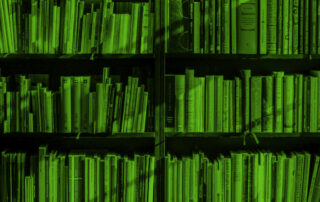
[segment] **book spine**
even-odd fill
[[[102,83],[97,83],[96,86],[96,108],[97,106],[96,117],[97,124],[96,131],[97,133],[101,133],[106,132],[106,102],[105,100],[107,97],[105,93],[106,91],[106,84]]]
[[[186,128],[187,132],[194,132],[195,128],[195,122],[194,117],[195,119],[194,105],[195,97],[194,74],[194,70],[192,69],[186,69]]]
[[[310,123],[310,132],[317,132],[318,125],[317,117],[318,119],[317,111],[318,113],[318,78],[316,77],[310,77],[310,102],[310,119],[309,117]]]
[[[293,112],[294,92],[294,76],[292,75],[285,75],[283,79],[283,121],[284,125],[283,130],[284,132],[289,133],[293,132],[293,118],[294,110]]]
[[[262,131],[265,132],[273,132],[273,124],[274,120],[273,113],[273,89],[273,80],[272,76],[266,76],[263,78],[262,89],[262,97],[263,101],[261,102],[263,103],[262,110],[263,108],[262,117]]]
[[[306,76],[308,77],[304,77],[303,86],[303,121],[303,131],[306,132],[310,132],[310,76]]]
[[[236,81],[233,80],[229,81],[229,132],[236,132],[235,129],[235,98],[235,82]]]
[[[196,53],[200,53],[200,37],[201,39],[200,32],[200,2],[194,2],[193,5],[193,24],[193,52]]]
[[[313,70],[309,73],[312,73],[310,74],[316,77],[318,82],[317,83],[317,87],[318,91],[320,88],[320,71]],[[317,131],[320,131],[320,107],[317,107]],[[315,101],[317,106],[319,105],[320,99],[320,93],[315,92],[315,98],[313,98],[317,101]]]
[[[210,24],[209,21],[209,0],[203,0],[204,4],[204,10],[203,8],[204,14],[203,12],[204,18],[204,33],[203,38],[204,36],[204,53],[208,54],[209,53],[210,53],[209,47],[210,48],[209,31]]]
[[[206,77],[206,128],[205,126],[206,132],[214,132],[215,130],[214,125],[215,127],[214,121],[215,121],[214,117],[215,113],[215,104],[214,100],[215,96],[215,87],[214,76],[213,75],[207,76]]]
[[[293,17],[293,32],[292,36],[293,46],[293,54],[298,54],[299,52],[299,2],[301,1],[297,0],[293,0],[293,11],[292,9]]]
[[[299,153],[295,155],[297,156],[296,163],[296,168],[295,191],[295,201],[301,201],[302,195],[303,176],[304,160],[304,155]]]
[[[225,54],[230,54],[230,25],[231,27],[230,18],[231,14],[230,13],[230,0],[223,0],[222,9],[221,7],[222,15],[221,23],[222,25],[222,33],[221,31],[222,37],[222,44],[221,42],[222,48],[222,53]]]
[[[216,76],[215,77],[215,94],[216,92],[215,101],[215,115],[214,119],[215,121],[215,132],[223,132],[223,103],[224,99],[223,95],[224,91],[223,86],[224,88],[224,82],[223,77],[222,75],[218,75]]]
[[[288,54],[291,55],[292,55],[293,51],[293,43],[292,39],[293,35],[293,12],[292,14],[293,10],[293,0],[289,0],[289,14],[288,18],[289,16],[288,32],[289,33],[288,38]]]
[[[283,80],[284,72],[274,72],[274,100],[274,111],[274,132],[282,132],[283,130]]]
[[[298,132],[302,132],[303,128],[303,79],[304,81],[303,76],[304,75],[300,74],[298,76],[298,105],[297,109],[298,113],[297,115],[298,119],[297,130]]]
[[[300,0],[299,7],[299,24],[298,22],[299,26],[299,54],[303,54],[304,52],[304,23],[305,23],[304,18],[304,14],[305,16],[304,12],[305,12],[304,8],[305,0]]]
[[[260,17],[260,44],[259,42],[260,48],[260,54],[266,54],[267,52],[267,28],[268,20],[269,20],[267,16],[268,9],[268,5],[267,0],[260,0],[259,4],[260,8],[260,13],[259,11]]]
[[[244,131],[248,131],[250,128],[250,84],[251,70],[243,70],[239,73],[241,73],[242,81],[242,94],[243,100],[242,104],[243,116],[243,129]]]
[[[239,0],[238,9],[238,19],[237,23],[238,27],[237,34],[237,52],[240,54],[257,54],[258,44],[258,20],[257,22],[258,16],[258,2],[255,0],[245,1],[247,0]]]
[[[316,54],[317,52],[317,17],[317,1],[313,1],[311,0],[309,6],[310,6],[309,11],[310,11],[309,15],[310,19],[310,25],[309,23],[310,29],[310,45],[310,54]]]
[[[231,24],[231,53],[233,54],[237,54],[237,3],[238,3],[237,1],[233,1],[231,0],[231,12],[231,20],[230,18]]]
[[[236,201],[234,200],[241,202],[242,200],[242,193],[243,189],[242,182],[243,184],[242,174],[243,170],[242,154],[240,153],[231,153],[231,178],[233,183],[232,184],[232,196],[231,194],[232,200],[230,201]]]
[[[164,78],[166,79],[165,83],[166,91],[166,98],[165,96],[166,102],[166,121],[165,123],[166,127],[174,128],[175,118],[174,114],[175,110],[175,87],[174,89],[175,81],[175,76],[173,75],[168,75]],[[179,107],[178,105],[177,107]]]
[[[215,44],[216,46],[215,37],[215,28],[216,30],[215,24],[216,26],[215,17],[215,10],[216,0],[209,0],[209,33],[210,49],[210,53],[215,53]]]
[[[277,54],[283,54],[283,0],[278,0],[277,11],[277,43]]]
[[[271,0],[267,1],[267,53],[270,54],[277,54],[277,44],[278,40],[277,35],[277,9],[278,5],[277,4],[277,0]]]
[[[282,40],[283,42],[283,54],[289,54],[289,0],[283,0],[283,32]]]
[[[81,97],[82,99],[81,90],[81,77],[79,76],[74,76],[72,77],[71,78],[71,96],[72,104],[71,102],[72,110],[71,108],[72,117],[71,115],[72,123],[72,131],[73,133],[77,133],[80,132],[81,126],[81,103]]]
[[[262,98],[262,91],[261,93],[262,87],[262,77],[260,76],[255,76],[251,77],[251,131],[254,132],[261,132],[262,115],[261,111],[262,107],[262,102],[261,104]]]
[[[242,85],[241,81],[239,77],[236,77],[235,80],[235,128],[236,126],[235,132],[237,133],[241,133],[242,131],[242,124],[243,126],[242,119]]]
[[[317,25],[316,27],[317,31],[316,29],[317,35],[317,48],[316,46],[317,50],[316,49],[318,55],[319,53],[320,55],[320,33],[319,29],[320,25],[320,4],[318,1],[317,8]]]
[[[71,133],[71,78],[69,77],[62,76],[61,79],[61,107],[62,111],[61,116],[62,124],[62,132],[65,133]]]
[[[222,23],[221,16],[222,18],[221,12],[221,8],[222,0],[216,0],[216,7],[215,5],[216,10],[215,15],[216,13],[216,35],[215,33],[216,37],[216,53],[218,54],[222,53],[222,46],[221,42],[222,32],[221,34]]]
[[[308,192],[309,180],[310,163],[311,156],[310,153],[306,152],[304,152],[304,160],[303,171],[302,192],[301,201],[307,201]]]
[[[310,16],[309,10],[310,0],[304,0],[304,54],[309,54],[309,44],[310,46],[309,39],[309,14]]]
[[[223,83],[223,107],[222,116],[223,132],[229,132],[229,83],[230,85],[229,80],[224,80]]]

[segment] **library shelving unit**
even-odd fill
[[[139,54],[135,55],[129,54],[63,54],[59,55],[53,54],[0,54],[1,75],[40,73],[50,74],[50,85],[55,89],[60,75],[87,75],[102,74],[102,67],[109,66],[111,73],[130,75],[133,66],[138,66],[144,74],[153,75],[154,87],[154,131],[143,133],[87,134],[58,134],[36,133],[18,133],[0,134],[0,149],[6,148],[12,150],[24,150],[36,152],[40,145],[48,144],[50,149],[54,149],[59,151],[86,150],[96,151],[100,150],[114,152],[122,154],[143,153],[155,154],[156,160],[156,182],[157,188],[154,199],[159,202],[165,201],[164,195],[165,185],[165,175],[164,158],[167,152],[178,156],[189,155],[194,152],[203,151],[209,156],[234,150],[270,150],[274,151],[307,150],[313,152],[320,152],[320,133],[253,133],[228,133],[166,132],[165,127],[166,116],[165,111],[165,74],[185,74],[185,67],[192,67],[201,75],[210,74],[220,74],[228,78],[232,78],[245,68],[262,75],[271,73],[273,71],[284,71],[288,73],[300,73],[305,74],[312,69],[320,69],[320,56],[312,54],[286,55],[248,55],[214,54],[172,53],[166,53],[164,49],[165,8],[162,0],[154,0],[155,16],[154,54]]]

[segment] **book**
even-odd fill
[[[258,20],[257,22],[258,16],[258,3],[256,0],[244,1],[240,0],[242,1],[238,1],[238,8],[237,15],[238,13],[237,24],[237,53],[240,54],[255,54],[257,53],[258,45]]]

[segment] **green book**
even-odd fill
[[[61,107],[62,111],[61,116],[62,122],[62,132],[65,133],[71,133],[72,129],[72,125],[71,114],[72,111],[71,106],[71,77],[63,76],[61,76]]]
[[[259,10],[260,19],[259,26],[259,34],[260,32],[259,43],[260,49],[259,53],[262,54],[266,54],[267,52],[267,35],[269,34],[268,31],[268,26],[267,26],[269,22],[268,15],[268,5],[267,0],[260,0],[259,5],[260,9]]]
[[[224,80],[223,83],[223,105],[222,116],[223,132],[229,132],[229,84],[230,84],[229,80]]]
[[[310,17],[309,21],[310,37],[309,41],[310,49],[310,54],[317,54],[317,29],[318,31],[317,22],[317,1],[313,1],[311,0],[309,6],[310,6],[309,8],[310,14],[309,12]]]
[[[284,72],[273,72],[274,80],[274,122],[274,132],[283,132],[283,82]]]
[[[284,178],[285,172],[285,166],[286,156],[284,153],[281,153],[277,154],[277,160],[276,177],[277,181],[276,182],[275,201],[277,202],[284,201],[284,184],[285,176]]]
[[[106,132],[106,97],[107,99],[106,90],[106,84],[102,83],[97,83],[96,86],[96,105],[97,109],[96,114],[96,122],[97,120],[96,131],[97,133],[101,133]]]
[[[301,1],[297,0],[292,0],[293,2],[293,8],[292,12],[293,17],[292,22],[293,20],[292,38],[292,43],[293,41],[292,48],[293,49],[292,52],[294,54],[298,54],[299,52],[299,19],[299,5]]]
[[[216,7],[215,5],[216,10],[215,13],[216,21],[215,25],[216,23],[216,51],[214,51],[218,54],[224,53],[222,51],[222,43],[221,45],[222,39],[222,8],[225,8],[222,5],[222,0],[216,0]]]
[[[243,182],[242,176],[243,174],[243,166],[242,153],[237,153],[231,152],[231,178],[232,186],[231,191],[232,189],[231,196],[232,201],[237,201],[241,202],[242,200]]]
[[[309,4],[310,6],[310,0],[304,0],[304,19],[303,23],[304,27],[304,54],[309,54],[309,45],[310,47],[309,38],[309,17],[310,13],[309,13],[310,11],[308,10],[311,10]]]
[[[200,36],[201,38],[200,31],[200,18],[201,20],[200,13],[200,2],[194,2],[193,5],[193,16],[194,14],[193,21],[193,52],[196,53],[200,53]]]
[[[38,164],[39,170],[39,178],[38,176],[39,182],[38,180],[39,192],[38,190],[39,196],[38,197],[39,202],[45,202],[47,193],[46,186],[46,172],[45,165],[46,149],[48,149],[44,146],[40,146],[39,149],[38,157],[39,159],[39,166]]]
[[[195,87],[194,82],[195,84],[194,73],[194,69],[186,69],[186,131],[189,132],[194,132],[195,130],[195,110],[194,112],[195,107],[194,102],[195,104]]]
[[[273,80],[272,76],[266,76],[262,78],[262,131],[265,132],[273,132],[273,124],[274,120],[273,111],[274,108],[273,103]]]
[[[301,201],[302,196],[303,192],[302,191],[303,183],[304,163],[304,159],[305,157],[303,153],[296,153],[296,168],[295,189],[295,201]]]
[[[313,70],[309,73],[313,76],[317,77],[317,88],[319,91],[320,87],[320,71]],[[320,129],[320,107],[317,107],[317,131],[319,131]],[[319,106],[320,100],[320,93],[317,91],[313,91],[317,94],[315,94],[316,98],[313,98],[317,101],[315,102],[317,106],[318,104]]]
[[[216,4],[216,0],[209,0],[208,5],[208,10],[209,20],[208,18],[209,24],[208,28],[209,30],[209,43],[210,41],[209,48],[210,49],[209,52],[211,53],[215,53],[215,47],[216,43],[215,38],[216,38],[215,33],[215,27],[216,23],[215,16]]]
[[[282,37],[283,47],[283,54],[289,54],[289,19],[290,21],[289,14],[289,0],[283,0],[283,7],[282,5],[283,13],[283,33]]]
[[[277,9],[277,41],[277,54],[283,54],[283,0],[278,0]]]
[[[215,124],[215,132],[223,132],[223,106],[224,96],[223,98],[224,88],[223,90],[224,84],[223,75],[218,75],[216,76],[215,77],[215,95],[216,93],[215,100],[215,118],[214,116]]]
[[[237,53],[240,54],[257,54],[258,44],[258,1],[256,0],[239,0],[238,3],[237,29]]]
[[[292,153],[290,157],[286,159],[286,168],[285,173],[286,171],[286,179],[285,184],[286,182],[285,191],[285,197],[286,201],[294,201],[295,199],[295,186],[296,180],[295,182],[296,174],[296,156],[293,154]]]
[[[293,109],[294,109],[293,105],[294,101],[294,76],[292,75],[285,75],[283,79],[283,122],[284,124],[283,131],[287,133],[293,132],[293,117],[294,113]]]
[[[262,76],[252,76],[251,79],[251,131],[254,132],[261,132],[262,127],[262,115],[261,111],[262,107]]]
[[[317,102],[318,94],[318,78],[316,77],[310,76],[310,120],[310,132],[317,132],[318,127],[317,123],[318,125],[317,117],[319,116],[317,115],[318,109],[318,100]]]
[[[196,99],[194,99],[194,111],[195,117],[194,119],[195,123],[195,127],[194,132],[201,132],[201,129],[203,129],[203,127],[201,127],[201,119],[204,118],[200,116],[204,113],[202,112],[201,111],[201,107],[202,109],[201,103],[202,105],[201,100],[203,100],[201,96],[201,84],[200,77],[195,77],[194,80],[194,98],[198,98]]]
[[[231,159],[230,157],[226,157],[223,159],[224,177],[224,183],[225,201],[227,202],[231,202],[232,187],[232,183],[231,178],[232,180],[232,174]]]
[[[315,194],[314,192],[315,184],[319,182],[316,182],[317,178],[319,171],[318,173],[319,165],[319,156],[317,155],[315,155],[314,163],[314,167],[312,172],[311,181],[309,187],[308,202],[312,202],[317,200],[312,200],[314,199],[314,195],[318,194],[317,193]]]
[[[231,16],[230,20],[231,24],[231,53],[233,54],[237,54],[237,3],[239,2],[235,1],[231,1],[230,3],[232,4],[230,5],[231,11]]]
[[[81,90],[81,77],[79,76],[75,76],[71,77],[71,97],[72,101],[71,105],[72,107],[71,111],[72,127],[72,132],[77,133],[81,131],[80,128],[81,130],[81,97],[82,99]]]
[[[311,115],[310,108],[310,84],[311,84],[310,80],[310,76],[305,76],[303,82],[303,117],[303,131],[306,132],[310,132],[310,113]]]
[[[215,112],[215,83],[214,76],[212,75],[207,75],[206,78],[206,103],[205,101],[206,105],[206,123],[205,128],[206,132],[214,132],[215,130],[215,118],[214,120]]]
[[[235,82],[234,80],[230,80],[229,83],[229,132],[236,132],[235,129]]]
[[[224,54],[230,54],[230,49],[231,45],[230,40],[230,30],[231,24],[230,15],[231,17],[230,8],[230,0],[222,0],[221,9],[221,45],[222,49],[221,53]]]
[[[265,2],[267,2],[267,31],[267,43],[266,41],[267,49],[267,53],[270,54],[277,54],[277,44],[278,40],[277,35],[277,14],[278,16],[277,10],[278,4],[277,6],[278,1],[276,0],[270,0]]]
[[[175,113],[175,107],[179,107],[180,106],[175,106],[175,86],[174,88],[175,80],[175,76],[173,75],[166,75],[165,80],[165,85],[166,89],[165,90],[166,94],[165,99],[166,119],[166,124],[165,122],[166,128],[173,128],[174,126],[175,120],[175,116],[174,111]]]
[[[251,70],[241,70],[240,72],[242,80],[242,96],[243,100],[242,104],[243,120],[242,118],[243,126],[243,130],[248,132],[251,124],[250,123],[250,84]]]
[[[304,52],[304,25],[305,27],[304,22],[305,24],[304,17],[304,5],[305,0],[300,0],[299,3],[299,34],[298,32],[299,36],[299,45],[298,52],[299,54],[303,54]]]
[[[89,127],[89,121],[88,119],[90,111],[89,110],[89,101],[90,87],[90,83],[91,77],[89,76],[82,76],[80,77],[81,95],[81,99],[80,103],[81,107],[81,112],[80,114],[81,118],[81,122],[80,131],[83,132],[90,132],[88,131]]]
[[[184,157],[182,158],[183,164],[183,180],[182,178],[183,182],[183,200],[181,201],[189,201],[190,189],[190,171],[191,159],[186,157]]]
[[[302,192],[301,201],[307,201],[308,194],[309,178],[310,166],[311,154],[307,152],[304,152],[304,160],[303,171],[302,188]]]
[[[243,110],[242,105],[243,101],[242,100],[242,82],[239,77],[235,77],[235,132],[239,133],[242,132],[243,121],[242,118],[243,118],[242,115]]]
[[[292,55],[293,45],[292,37],[293,35],[293,12],[292,14],[293,10],[293,0],[289,0],[289,13],[288,18],[289,16],[288,33],[289,31],[288,40],[288,54],[291,55]]]

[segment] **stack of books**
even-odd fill
[[[63,0],[59,1],[51,0],[15,0],[13,1],[0,1],[0,53],[29,53],[33,54],[37,53],[46,54],[89,54],[94,53],[109,54],[113,53],[118,54],[144,54],[153,52],[154,13],[153,2],[114,2],[111,0],[93,1],[77,0]]]
[[[71,201],[108,201],[112,202],[121,201],[131,202],[140,201],[154,201],[154,192],[156,191],[155,178],[155,157],[148,154],[144,155],[135,154],[133,159],[115,154],[107,154],[103,156],[80,153],[61,154],[56,152],[47,153],[47,147],[39,147],[39,155],[26,156],[26,153],[17,153],[1,152],[0,186],[1,190],[0,197],[1,201],[5,201],[12,200],[30,202],[41,201],[64,202]]]
[[[166,75],[165,80],[166,128],[166,132],[227,132],[231,133],[252,132],[281,133],[304,132],[320,132],[320,71],[312,70],[309,75],[298,74],[290,75],[285,75],[284,72],[274,72],[270,75],[262,76],[251,75],[251,71],[247,69],[241,70],[240,77],[235,76],[234,80],[226,80],[223,75],[208,75],[199,77],[195,76],[194,69],[187,68],[185,75]]]
[[[319,2],[314,0],[225,0],[164,0],[163,4],[165,13],[165,34],[166,44],[165,48],[167,52],[183,52],[227,54],[320,54],[320,45],[319,6]]]
[[[20,132],[71,133],[107,133],[130,132],[138,132],[153,131],[153,113],[149,112],[153,109],[153,98],[149,95],[149,91],[153,88],[148,84],[152,83],[152,79],[148,78],[147,86],[139,84],[139,78],[130,76],[129,75],[127,84],[122,83],[119,76],[112,77],[109,73],[109,68],[104,68],[102,77],[99,81],[92,79],[91,81],[91,76],[61,76],[59,91],[50,91],[46,85],[38,81],[32,86],[32,78],[28,78],[24,75],[19,75],[15,77],[18,82],[18,91],[9,91],[9,77],[1,77],[0,88],[0,124],[4,133]],[[97,91],[90,91],[94,86]]]
[[[311,154],[307,152],[293,152],[289,154],[282,152],[274,154],[269,152],[231,152],[229,156],[221,155],[211,162],[203,153],[195,154],[191,157],[182,157],[182,160],[175,157],[172,158],[170,154],[165,157],[165,201],[169,202],[176,201],[235,201],[239,202],[258,201],[264,201],[268,202],[275,201],[320,201],[320,187],[319,156],[314,154],[314,163],[311,165]]]

